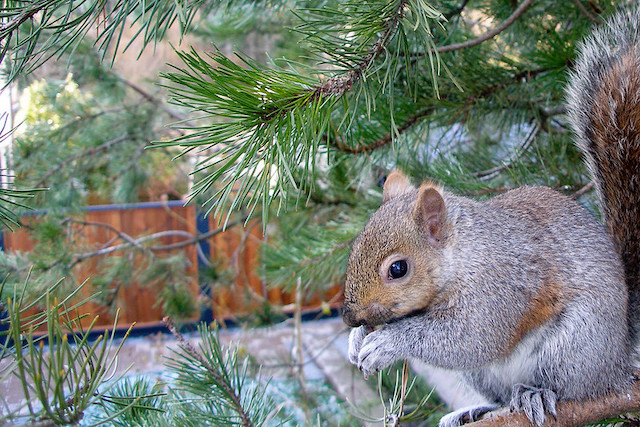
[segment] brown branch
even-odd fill
[[[445,19],[445,20],[449,21],[451,19],[455,16],[460,15],[465,8],[469,0],[463,0],[460,6],[454,9],[443,15]]]
[[[595,400],[583,401],[562,401],[557,404],[557,418],[554,420],[549,416],[543,426],[562,426],[566,427],[586,425],[618,416],[621,414],[640,411],[640,381],[636,380],[629,390],[619,393],[606,396]],[[490,426],[530,427],[531,423],[522,412],[510,412],[509,409],[503,408],[489,414],[482,420],[469,424],[469,426],[477,427]]]
[[[130,81],[118,74],[112,71],[111,74],[122,83],[132,89],[140,95],[149,102],[158,106],[166,113],[172,118],[178,121],[185,123],[189,123],[187,117],[182,115],[170,108],[161,100],[151,94],[144,89],[140,86]]]
[[[535,0],[524,0],[508,18],[495,28],[476,38],[459,43],[437,47],[436,50],[439,53],[449,52],[475,46],[480,44],[494,37],[502,32],[510,26],[532,5]]]
[[[518,81],[522,79],[535,77],[551,69],[542,68],[540,69],[522,71],[499,83],[496,83],[483,89],[480,93],[470,95],[466,101],[470,103],[478,98],[489,96],[504,85],[505,81]],[[388,144],[392,141],[392,135],[389,132],[379,139],[369,144],[355,147],[347,146],[344,142],[339,139],[336,140],[335,145],[340,151],[351,153],[359,153],[371,151],[382,147]],[[420,120],[433,112],[433,108],[429,108],[412,116],[397,129],[397,133],[401,134],[413,126]],[[560,107],[555,109],[541,109],[540,111],[543,116],[546,117],[564,112],[564,107]]]
[[[352,147],[345,145],[345,143],[339,139],[336,139],[335,146],[341,151],[351,153],[361,153],[367,151],[372,151],[382,147],[390,143],[393,139],[392,133],[389,132],[377,140],[369,144]],[[429,108],[410,117],[407,121],[397,128],[397,134],[401,134],[413,126],[420,120],[433,112],[433,109]]]
[[[595,181],[591,181],[585,185],[580,189],[573,194],[572,198],[576,199],[580,197],[591,190],[595,185]]]
[[[598,23],[602,22],[600,16],[596,15],[591,12],[583,5],[581,0],[574,0],[574,2],[582,14],[584,15],[590,20],[594,22]]]
[[[155,251],[163,251],[168,250],[179,249],[212,237],[225,231],[229,228],[242,223],[248,218],[243,217],[239,219],[228,223],[224,226],[210,231],[206,233],[197,235],[191,239],[176,243],[159,246],[150,247],[150,250]]]
[[[322,95],[328,95],[340,97],[352,87],[362,76],[365,70],[370,67],[374,60],[378,58],[385,50],[387,44],[397,30],[400,21],[404,15],[404,8],[408,0],[401,0],[398,4],[393,17],[386,22],[384,31],[373,46],[371,50],[355,68],[344,74],[332,78],[323,84],[318,86],[314,90],[314,96],[312,99]]]
[[[67,218],[60,223],[63,225],[67,223],[76,224],[86,226],[91,226],[105,228],[118,236],[121,239],[133,246],[143,251],[147,250],[145,249],[139,242],[129,235],[121,231],[109,224],[105,223],[91,221],[87,221],[77,220],[71,218]]]
[[[244,251],[246,243],[251,234],[252,230],[261,222],[257,221],[254,221],[253,224],[246,228],[238,246],[234,252],[231,259],[231,263],[235,272],[234,277],[230,280],[234,283],[240,277],[241,271],[240,273],[239,258],[240,252]],[[243,278],[243,282],[246,283],[247,282],[246,273]]]
[[[177,243],[147,247],[146,250],[153,252],[164,251],[182,248],[210,238],[218,234],[223,232],[228,228],[239,224],[245,221],[246,216],[235,221],[230,222],[224,227],[217,228],[206,233],[194,236],[190,233],[182,230],[171,230],[159,232],[117,245],[111,246],[94,251],[82,254],[75,254],[71,267],[84,260],[95,257],[107,255],[114,252],[130,248],[134,246],[138,247],[143,243],[148,241],[170,236],[180,236],[187,237],[187,239]],[[105,224],[97,223],[96,225],[111,227]]]
[[[314,92],[317,96],[324,95],[341,96],[351,88],[362,76],[364,72],[385,49],[387,44],[396,31],[400,21],[404,15],[404,10],[407,0],[402,0],[396,9],[396,15],[386,23],[386,29],[374,45],[370,53],[360,62],[356,68],[343,75],[337,76],[329,80],[325,83],[315,88]],[[371,151],[386,145],[392,141],[392,137],[391,133],[387,133],[381,138],[368,145],[356,147],[350,147],[346,145],[338,139],[335,145],[339,150],[351,153],[358,153],[366,151]],[[431,113],[431,109],[413,116],[405,123],[397,129],[397,133],[402,133],[413,125],[421,118]],[[465,0],[460,10],[467,4]]]

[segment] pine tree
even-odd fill
[[[100,62],[118,61],[119,34],[125,26],[133,25],[146,50],[161,39],[171,25],[178,25],[182,34],[196,34],[214,41],[210,51],[178,46],[180,60],[159,77],[173,107],[186,113],[173,127],[178,136],[153,144],[156,150],[179,148],[183,156],[196,159],[191,200],[226,222],[238,217],[259,217],[269,237],[263,254],[264,275],[270,284],[291,289],[300,281],[308,293],[341,281],[351,241],[380,201],[380,185],[388,171],[398,167],[418,182],[430,178],[463,195],[485,198],[522,184],[544,184],[572,195],[596,211],[588,178],[565,124],[562,89],[579,40],[623,2],[600,0],[576,1],[526,0],[440,0],[427,3],[421,0],[309,0],[304,2],[231,0],[225,2],[153,0],[54,1],[6,1],[0,19],[1,54],[7,65],[7,82],[17,81],[58,56],[71,54],[89,41]],[[273,36],[276,42],[265,57],[239,52],[231,54],[222,45],[256,31]]]

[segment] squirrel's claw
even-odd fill
[[[510,405],[513,410],[524,412],[533,425],[542,426],[545,420],[545,410],[556,419],[556,404],[557,398],[555,393],[549,389],[541,389],[521,384],[517,384],[513,387]]]
[[[358,357],[363,341],[367,334],[366,326],[360,326],[351,330],[348,341],[348,358],[350,363],[357,366],[358,364]]]
[[[485,414],[499,408],[500,406],[496,404],[487,404],[483,405],[472,406],[463,408],[450,413],[441,418],[438,427],[457,427],[467,423],[469,423],[477,421]]]
[[[365,336],[360,350],[358,354],[357,366],[363,373],[366,376],[372,375],[381,370],[386,368],[399,359],[405,358],[409,355],[404,352],[401,344],[397,338],[397,331],[390,330],[388,326],[370,333]]]

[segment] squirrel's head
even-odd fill
[[[436,272],[440,255],[449,234],[446,207],[441,188],[428,182],[417,188],[413,187],[405,176],[395,170],[388,176],[383,189],[383,204],[373,215],[353,245],[348,262],[345,284],[343,318],[346,324],[353,327],[364,325],[372,327],[424,310],[438,294],[433,278]]]

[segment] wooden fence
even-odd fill
[[[277,305],[286,305],[293,302],[294,296],[278,289],[271,289],[259,278],[259,248],[263,239],[261,225],[251,224],[246,228],[236,226],[215,234],[201,243],[201,253],[213,263],[221,263],[220,268],[232,272],[227,285],[208,289],[198,278],[198,268],[204,261],[198,257],[195,245],[191,244],[157,253],[161,256],[182,251],[190,264],[186,272],[190,278],[188,287],[193,296],[211,304],[212,318],[227,319],[242,315],[256,307],[261,299]],[[128,237],[136,238],[172,230],[186,233],[176,233],[152,240],[154,246],[177,246],[189,239],[187,234],[195,237],[217,229],[218,225],[214,219],[198,217],[194,206],[183,206],[181,202],[93,206],[87,208],[85,216],[80,223],[74,225],[74,235],[88,247],[103,248],[122,243]],[[133,281],[117,290],[117,305],[121,308],[118,326],[127,326],[133,322],[144,325],[154,324],[161,321],[163,314],[156,295],[157,289]],[[85,296],[92,292],[91,277],[97,272],[99,260],[104,257],[123,255],[122,249],[85,260],[73,269],[76,278],[88,278],[89,282],[84,291]],[[35,244],[23,228],[3,235],[4,250],[29,252]],[[108,327],[113,325],[113,316],[105,306],[90,301],[83,308],[81,312],[100,316],[98,326]],[[340,286],[333,286],[325,295],[317,296],[304,302],[305,308],[318,308],[323,300],[335,299],[340,293]],[[192,320],[198,320],[199,314],[195,312]],[[257,298],[247,300],[248,294]],[[34,215],[32,220],[37,221],[38,216]]]

